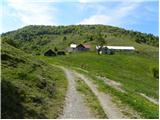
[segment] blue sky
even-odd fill
[[[0,5],[2,14],[1,15],[2,21],[1,26],[0,33],[9,31],[17,29],[27,25],[66,25],[89,24],[98,24],[111,25],[120,27],[128,29],[147,33],[151,33],[158,36],[158,14],[159,16],[158,9],[158,0],[3,0]]]

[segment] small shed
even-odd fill
[[[91,46],[87,44],[83,45],[84,44],[76,44],[72,43],[71,45],[70,43],[70,48],[67,50],[70,52],[79,52],[86,51],[90,50]]]
[[[107,48],[108,47],[101,47],[97,49],[98,54],[113,54],[113,51],[112,50]]]
[[[78,47],[75,48],[76,51],[85,51],[86,49],[84,45],[80,44],[76,46]]]
[[[59,51],[58,50],[57,55],[65,55],[65,52],[63,51]]]
[[[44,53],[44,56],[56,56],[56,53],[50,49]]]

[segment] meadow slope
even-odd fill
[[[63,72],[59,69],[49,65],[39,60],[37,60],[30,55],[29,55],[18,49],[11,46],[6,43],[2,43],[1,60],[2,58],[1,70],[2,68],[1,74],[2,72],[1,85],[1,106],[2,104],[1,113],[2,118],[8,118],[12,119],[21,118],[57,118],[62,109],[64,102],[65,95],[67,87],[67,81],[65,77]]]
[[[124,52],[113,54],[115,55],[97,55],[97,54],[93,52],[89,52],[87,53],[79,53],[56,57],[52,57],[50,58],[41,56],[37,57],[42,60],[46,60],[46,62],[54,64],[62,65],[79,71],[84,73],[89,76],[93,78],[94,82],[99,85],[99,89],[105,92],[112,94],[112,95],[118,97],[115,99],[120,99],[122,102],[131,106],[136,110],[141,113],[141,115],[145,118],[158,118],[158,106],[142,96],[141,97],[140,93],[146,94],[145,95],[157,100],[159,99],[158,86],[158,81],[154,76],[151,68],[158,67],[158,63],[157,59],[153,58],[149,58],[145,56],[140,55],[137,53],[122,53]],[[105,84],[104,82],[97,78],[97,76],[105,77],[122,84],[123,88],[127,93],[123,93]]]

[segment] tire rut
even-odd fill
[[[126,116],[124,116],[120,109],[112,102],[112,99],[110,95],[108,94],[104,94],[106,93],[100,92],[97,88],[97,86],[90,81],[87,77],[81,74],[74,71],[74,74],[80,78],[85,81],[85,83],[89,86],[92,91],[97,97],[104,111],[109,119],[116,119],[129,118]]]
[[[62,67],[61,67],[65,73],[69,83],[68,85],[68,89],[65,101],[65,103],[62,115],[59,116],[60,119],[72,118],[73,120],[73,118],[77,119],[79,118],[83,119],[86,118],[84,119],[91,118],[95,118],[88,107],[85,104],[83,98],[78,92],[76,89],[76,86],[74,74],[69,70]]]
[[[79,78],[84,81],[96,96],[100,103],[102,108],[109,119],[126,119],[134,117],[137,118],[142,118],[137,114],[133,115],[129,117],[128,115],[124,114],[124,110],[123,110],[113,102],[112,97],[110,95],[103,92],[100,92],[97,87],[98,86],[94,84],[91,79],[84,75],[73,70],[68,69],[60,66],[56,66],[62,69],[65,73],[69,82],[68,89],[66,97],[66,100],[64,108],[63,113],[59,118],[82,118],[80,119],[87,118],[95,118],[95,116],[91,113],[90,109],[86,106],[85,105],[82,97],[76,90],[76,86],[75,79],[78,78]],[[124,109],[133,113],[135,113],[137,112],[132,109],[124,106]]]

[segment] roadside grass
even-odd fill
[[[86,104],[90,107],[96,118],[102,119],[107,118],[107,116],[104,112],[103,109],[100,104],[97,98],[92,92],[88,86],[83,82],[85,81],[80,80],[76,80],[76,88],[80,93],[84,95],[84,97]]]
[[[1,114],[2,118],[8,118],[13,119],[20,118],[18,119],[27,118],[37,119],[46,118],[57,118],[61,111],[64,103],[67,86],[67,81],[64,74],[61,70],[39,60],[35,59],[31,56],[3,42],[2,47],[2,53],[1,51],[2,62],[1,67],[2,69],[1,74],[2,72],[1,85],[1,91],[2,103]]]
[[[154,119],[158,119],[159,117],[158,105],[156,105],[152,103],[144,98],[133,92],[126,93],[122,93],[122,92],[116,90],[110,86],[106,84],[102,81],[98,79],[92,75],[88,75],[93,78],[91,79],[94,80],[95,84],[97,84],[100,91],[101,91],[111,94],[113,96],[115,96],[114,100],[119,99],[121,102],[130,106],[134,109],[139,113],[140,113],[140,114],[142,118],[145,117],[143,118]]]
[[[158,88],[158,80],[154,77],[152,72],[151,69],[158,66],[158,61],[156,58],[138,54],[139,53],[117,53],[113,55],[98,55],[94,53],[90,52],[86,53],[82,53],[72,54],[64,56],[52,57],[48,58],[41,56],[37,57],[40,59],[46,60],[50,63],[54,63],[68,67],[75,68],[80,68],[85,70],[89,72],[87,73],[83,71],[82,72],[91,76],[95,80],[98,85],[100,90],[118,97],[124,104],[127,104],[133,108],[138,112],[140,112],[141,116],[144,118],[158,118],[159,116],[158,105],[154,105],[156,104],[150,102],[146,99],[138,94],[139,93],[143,93],[147,95],[148,96],[153,97],[157,99],[159,99]],[[105,83],[100,80],[97,79],[96,76],[103,76],[121,83],[122,84],[124,89],[128,93],[122,93],[105,84]]]
[[[141,117],[141,118],[152,119],[158,119],[159,117],[158,105],[154,104],[151,102],[147,100],[143,97],[137,94],[132,92],[133,93],[125,93],[118,91],[110,86],[104,83],[104,81],[98,79],[93,75],[87,73],[81,70],[77,70],[81,73],[84,74],[90,78],[93,78],[90,80],[92,80],[94,84],[98,85],[98,89],[101,91],[107,93],[105,94],[109,94],[112,95],[113,99],[113,100],[116,104],[120,106],[121,105],[126,106],[124,105],[128,105],[135,110],[136,110]],[[136,118],[137,116],[130,115],[129,111],[123,111],[126,115],[127,113],[129,117],[131,117]],[[117,102],[118,101],[120,102]],[[120,103],[121,102],[123,103]]]

